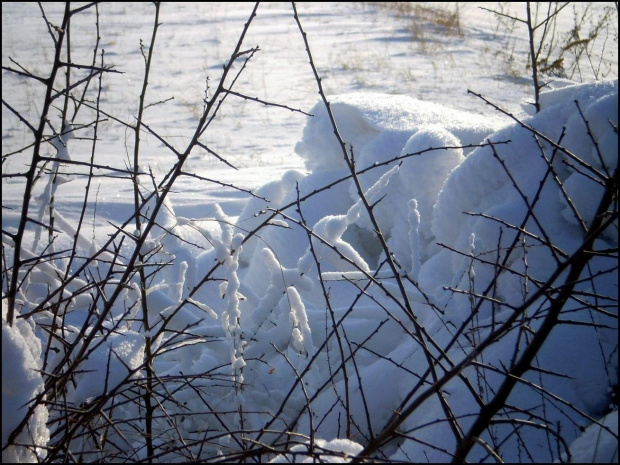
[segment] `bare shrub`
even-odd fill
[[[230,98],[307,114],[282,102],[269,102],[238,92],[235,86],[260,49],[243,45],[259,6],[255,5],[215,82],[208,82],[197,120],[187,123],[190,136],[181,149],[149,125],[146,109],[166,102],[148,102],[153,57],[159,52],[160,3],[151,6],[152,34],[137,50],[145,64],[134,116],[129,122],[105,110],[105,74],[123,72],[108,61],[99,39],[100,4],[73,7],[67,2],[59,24],[53,24],[40,7],[54,52],[47,70],[32,73],[16,59],[4,72],[39,83],[44,88],[36,121],[3,99],[3,104],[28,132],[29,141],[19,151],[3,154],[3,177],[23,182],[22,208],[13,214],[15,222],[3,227],[2,278],[7,327],[16,327],[20,321],[31,321],[42,344],[41,387],[3,447],[3,454],[22,446],[42,461],[235,461],[352,459],[357,462],[388,461],[424,445],[424,452],[446,460],[569,459],[568,444],[582,425],[598,421],[547,386],[552,378],[570,378],[550,358],[549,345],[579,327],[590,345],[600,342],[595,363],[605,368],[610,391],[616,387],[617,353],[599,341],[617,329],[617,276],[618,184],[609,135],[601,141],[591,128],[596,114],[584,112],[576,101],[577,115],[569,132],[547,134],[530,121],[519,119],[476,95],[515,123],[513,127],[472,145],[426,147],[413,153],[388,153],[383,160],[360,167],[358,148],[347,143],[311,52],[310,42],[294,4],[292,17],[305,44],[311,73],[346,170],[331,182],[303,191],[298,180],[294,198],[274,205],[261,195],[191,172],[186,163],[194,150],[202,149],[233,169],[227,157],[209,148],[206,137]],[[492,160],[504,193],[518,206],[514,216],[484,211],[457,211],[454,216],[475,218],[488,234],[481,246],[473,233],[463,245],[433,244],[459,268],[440,296],[427,294],[417,278],[420,252],[412,249],[407,268],[393,246],[394,232],[383,222],[390,205],[408,205],[411,247],[416,249],[418,202],[384,195],[385,187],[402,165],[429,152],[480,149],[466,160]],[[248,224],[237,224],[217,206],[210,217],[189,219],[175,214],[169,197],[184,179],[242,192],[262,207]],[[124,221],[113,225],[115,232],[100,244],[85,227],[88,218],[103,215],[92,191],[97,176],[125,187],[134,201]],[[382,416],[373,416],[368,384],[371,373],[361,362],[388,366],[407,389],[395,396]],[[73,61],[71,32],[80,15],[95,11],[92,61]],[[294,230],[302,236],[305,250],[295,265],[282,264],[267,230]],[[110,166],[100,156],[110,124],[124,128],[130,141],[126,166]],[[71,181],[84,188],[78,224],[70,224],[57,210],[59,185]],[[370,225],[363,234],[377,261],[370,268],[340,237],[362,217]],[[355,194],[344,214],[309,220],[310,202],[334,202],[342,185]],[[397,3],[403,14],[427,15],[428,20],[460,35],[459,10],[445,16],[434,8]],[[543,214],[551,190],[578,240],[572,242]],[[158,176],[143,163],[146,136],[165,148],[164,173]],[[38,444],[29,423],[42,406],[49,412],[49,442]],[[372,308],[371,328],[362,340],[352,337],[351,318]],[[402,337],[410,351],[406,360],[397,360],[382,344]],[[264,268],[251,277],[252,263],[242,262],[253,244],[259,243]],[[307,309],[323,310],[324,334],[311,333]],[[523,178],[521,155],[542,167],[535,180]],[[251,287],[240,279],[245,265],[245,277],[267,282],[262,296],[250,296]],[[586,185],[596,195],[594,208],[586,208],[574,186]],[[359,442],[356,451],[318,436],[328,430],[336,437]],[[5,163],[29,154],[30,159],[17,170],[4,169]],[[583,152],[575,153],[566,139],[585,139]],[[527,134],[527,145],[514,147],[508,136]],[[520,291],[517,301],[503,297],[507,286]],[[71,149],[75,141],[90,149],[75,157]],[[189,257],[200,255],[202,269],[192,269]],[[533,61],[535,78],[540,70],[541,50]],[[430,404],[440,418],[423,418]],[[510,351],[510,357],[494,356],[499,346]],[[337,293],[346,293],[346,305],[338,307]],[[617,120],[605,125],[617,138]],[[190,370],[197,359],[202,362],[200,373]],[[536,85],[538,106],[543,85]],[[253,298],[251,313],[243,304]],[[529,439],[543,437],[532,447]]]
[[[511,13],[511,6],[500,5],[498,9],[481,8],[493,13],[497,16],[498,30],[512,31],[518,23],[527,29],[529,49],[525,69],[531,73],[534,92],[534,106],[537,112],[540,110],[539,102],[541,90],[555,77],[569,79],[581,82],[591,79],[599,80],[610,76],[618,55],[614,58],[614,52],[607,53],[618,48],[618,36],[617,32],[618,10],[609,5],[595,11],[592,3],[527,2],[525,6],[525,14]],[[572,12],[572,27],[567,31],[560,30],[559,21]],[[513,60],[515,44],[513,43],[509,60]]]

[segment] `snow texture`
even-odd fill
[[[68,408],[79,409],[105,396],[114,427],[97,418],[107,435],[104,447],[85,433],[71,445],[93,460],[147,460],[143,434],[145,357],[151,346],[154,390],[153,444],[161,461],[200,460],[209,460],[263,442],[282,440],[277,431],[287,431],[288,444],[261,458],[275,462],[348,462],[427,386],[474,351],[550,278],[560,287],[568,273],[554,274],[560,265],[579,249],[598,210],[604,188],[599,179],[617,171],[618,83],[615,79],[583,84],[563,82],[550,85],[541,96],[539,114],[520,113],[522,125],[506,117],[487,116],[402,95],[361,91],[329,96],[330,106],[347,152],[342,151],[323,101],[315,103],[294,150],[303,162],[273,170],[237,171],[217,179],[250,178],[254,195],[218,186],[204,193],[202,183],[181,177],[154,217],[155,194],[140,209],[143,221],[155,223],[148,236],[132,222],[134,189],[106,183],[98,194],[92,230],[75,227],[83,190],[69,172],[42,176],[31,214],[46,225],[54,214],[57,240],[49,251],[39,228],[27,229],[21,259],[38,264],[22,280],[13,327],[6,324],[6,299],[3,295],[3,461],[41,461],[53,434],[46,425],[49,418],[61,423],[60,413],[39,404],[13,443],[4,447],[44,386],[42,344],[48,345],[45,372],[54,372],[68,350],[80,354],[88,334],[93,337],[63,394]],[[616,217],[596,240],[585,278],[579,280],[556,325],[495,419],[480,437],[510,461],[617,461],[617,408],[611,394],[618,384],[617,273],[618,222]],[[557,291],[542,293],[513,324],[442,389],[442,396],[431,395],[398,427],[402,435],[379,452],[389,461],[449,461],[457,443],[452,423],[446,419],[446,403],[465,434],[485,403],[491,401],[506,378],[505,373],[540,329]],[[81,159],[83,147],[74,125],[50,141],[55,157],[50,169],[65,169],[61,161]],[[3,244],[9,250],[15,243],[5,231],[16,231],[22,185],[2,180],[13,209],[3,209]],[[27,318],[19,317],[38,307],[67,275],[96,253],[97,257],[56,296],[67,305],[53,314],[49,306]],[[160,141],[149,140],[148,170],[157,182],[178,159],[159,158]],[[148,271],[143,283],[135,272],[123,283],[119,278],[138,238],[144,239],[135,268]],[[181,117],[178,109],[151,116],[169,131],[168,121],[196,121],[196,116]],[[39,261],[41,254],[72,248],[78,246],[74,264],[63,258]],[[282,140],[269,139],[257,129],[252,137],[290,151],[291,130]],[[124,241],[98,253],[109,235],[118,233],[107,221],[122,227]],[[494,460],[479,444],[466,456],[468,461]],[[202,82],[203,70],[193,75],[184,68],[169,75]],[[61,319],[62,337],[50,338],[46,330]],[[241,137],[224,145],[241,143],[245,154],[257,148]],[[188,138],[174,126],[167,135],[176,143]],[[247,20],[247,15],[233,10],[224,23]],[[285,75],[278,89],[295,88],[294,76]],[[359,172],[358,185],[351,179],[346,156]],[[429,358],[441,352],[446,356],[428,372]],[[144,176],[139,187],[146,198],[152,190]],[[72,207],[54,210],[64,194]],[[153,86],[160,90],[172,82],[155,79]],[[372,210],[378,231],[362,201],[362,194]],[[276,4],[270,14],[291,16]],[[106,299],[120,288],[119,297],[109,306]],[[200,163],[194,154],[185,169]]]
[[[570,446],[571,463],[618,463],[618,411],[616,410],[607,415],[598,422],[601,424],[593,424],[587,427],[583,434],[576,439]]]
[[[7,448],[9,437],[22,422],[36,397],[43,392],[44,385],[43,380],[39,371],[41,367],[41,342],[35,335],[33,322],[26,320],[18,320],[14,326],[9,326],[6,321],[7,304],[3,299],[2,309],[2,463],[15,463],[22,462],[37,463],[46,456],[45,447],[49,440],[50,434],[46,424],[48,417],[48,409],[39,404],[25,426],[21,427],[20,432]],[[33,447],[25,447],[28,443]]]
[[[438,316],[426,305],[419,306],[418,317],[441,345],[450,340],[442,320],[458,326],[470,316],[470,299],[450,289],[481,292],[495,275],[494,267],[512,241],[515,233],[501,223],[519,225],[528,211],[523,198],[535,199],[547,166],[530,132],[516,123],[494,131],[493,123],[409,99],[383,95],[359,94],[335,98],[333,108],[341,132],[359,155],[356,162],[361,167],[399,155],[425,152],[405,159],[397,173],[373,170],[362,179],[367,186],[382,185],[373,191],[387,195],[374,210],[395,258],[420,286],[409,290],[411,297],[423,304],[427,298],[445,312]],[[537,359],[541,366],[562,366],[563,373],[571,373],[574,379],[557,385],[545,376],[545,385],[585,412],[600,412],[607,404],[608,372],[617,380],[615,338],[605,330],[559,326]],[[571,153],[594,153],[595,148],[587,137],[575,104],[577,99],[587,120],[592,124],[598,140],[612,140],[613,127],[602,123],[606,119],[617,122],[617,82],[573,86],[543,94],[542,111],[523,122],[556,141],[565,125],[583,136],[567,138],[564,145]],[[351,187],[350,204],[340,215],[324,214],[311,229],[332,244],[338,253],[321,244],[315,244],[325,279],[330,279],[332,301],[343,310],[348,305],[337,279],[364,279],[364,273],[371,273],[385,256],[367,249],[367,239],[373,230]],[[552,242],[571,254],[583,237],[574,217],[566,213],[566,197],[556,183],[546,183],[534,207],[537,224],[531,219],[525,225],[537,235],[543,227]],[[331,172],[341,173],[344,162],[335,138],[319,137],[319,133],[329,134],[329,119],[318,104],[297,148],[311,171],[298,185],[316,185],[314,178],[333,179]],[[560,173],[581,218],[588,224],[601,196],[601,186],[570,168]],[[506,265],[519,272],[527,259],[531,278],[545,281],[554,267],[553,256],[535,248],[517,249]],[[425,364],[419,351],[406,339],[385,335],[372,340],[393,361],[413,367]],[[379,362],[360,367],[368,398],[380,394],[382,401],[371,407],[375,429],[384,422],[379,406],[390,397],[390,390],[374,388],[370,379],[387,379],[393,371]],[[524,288],[518,274],[504,273],[499,279],[496,297],[514,306],[523,301]],[[336,400],[326,392],[313,405],[316,416],[329,418],[318,432],[326,437],[343,434],[332,427],[338,422],[326,409]],[[392,458],[396,460],[423,454],[433,460],[447,460],[443,452],[427,450],[417,442],[407,441]],[[496,367],[506,363],[516,341],[507,335],[484,360]],[[424,413],[404,422],[411,430],[442,415],[438,402],[429,400],[421,409]],[[268,230],[264,237],[271,246],[269,257],[285,257],[290,264],[295,261],[290,242],[274,241]],[[474,406],[464,391],[451,383],[453,410],[466,416]],[[617,165],[617,146],[609,143],[600,151],[605,154],[599,166],[612,173]],[[478,322],[502,321],[508,314],[496,314],[492,305],[482,305]],[[432,441],[448,432],[438,425],[425,428],[419,437]],[[300,291],[308,316],[321,309],[320,301]],[[353,314],[345,324],[348,334],[367,334]],[[617,228],[611,226],[603,237],[611,248],[617,244]],[[479,147],[465,154],[458,145],[482,143],[487,138],[493,146]],[[261,261],[254,255],[241,259],[253,264],[245,276],[256,273]],[[400,394],[393,393],[394,400],[407,393],[406,385],[414,380],[395,382]],[[531,445],[540,440],[534,432],[523,433]],[[603,280],[598,284],[616,295],[612,282]],[[567,424],[562,430],[569,437],[579,431]],[[569,155],[560,153],[554,165],[570,160]],[[514,395],[516,400],[525,395],[523,387],[517,386]],[[592,315],[597,322],[614,325],[601,315]],[[424,152],[427,148],[456,147],[451,149]],[[272,259],[269,273],[279,274]],[[318,207],[307,216],[321,217]],[[458,360],[461,349],[449,353]],[[508,460],[523,460],[516,452]],[[455,445],[449,441],[444,444],[448,450]],[[587,160],[597,167],[594,155]],[[578,347],[570,342],[576,339],[582,341]],[[552,154],[548,145],[544,144],[546,154]],[[484,257],[484,261],[475,261],[473,257]],[[293,193],[283,196],[291,201]],[[296,345],[300,336],[294,332]]]
[[[292,454],[278,455],[268,463],[315,463],[316,459],[311,452],[315,454],[320,454],[320,458],[322,462],[333,463],[347,463],[362,450],[362,446],[350,440],[344,439],[335,439],[327,441],[318,438],[315,442],[315,450],[309,451],[308,445],[299,445],[293,446],[290,450]],[[338,453],[333,455],[329,454],[330,451]]]

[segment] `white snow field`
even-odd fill
[[[617,4],[567,4],[557,16],[553,37],[566,45],[564,59],[538,78],[546,82],[535,110],[527,26],[524,4],[342,3],[170,3],[43,4],[2,2],[2,462],[426,462],[618,462],[618,304],[618,157]],[[542,2],[532,9],[538,23],[551,11]],[[61,63],[53,83],[48,76]]]

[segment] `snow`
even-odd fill
[[[429,131],[432,138],[433,126],[441,133],[432,142],[444,142],[440,139],[446,132],[456,136],[451,138],[447,135],[451,143],[460,139],[460,145],[467,145],[477,143],[495,129],[499,128],[502,123],[496,119],[456,110],[445,106],[414,99],[405,95],[375,94],[366,92],[334,96],[330,103],[341,134],[345,142],[356,147],[357,153],[356,161],[360,168],[385,161],[386,155],[398,153],[397,148],[402,149],[402,141],[408,139],[420,131]],[[310,112],[314,116],[305,127],[302,140],[296,146],[295,150],[304,160],[309,172],[347,166],[336,148],[338,143],[322,103],[318,103]],[[414,140],[404,153],[414,153],[416,146]],[[424,145],[424,149],[449,145],[444,143],[433,145]],[[418,143],[424,143],[423,137]]]
[[[143,417],[147,353],[153,353],[153,445],[160,461],[216,460],[260,444],[270,462],[345,462],[361,452],[386,425],[455,365],[477,356],[442,387],[442,396],[430,395],[398,426],[399,437],[375,454],[387,461],[450,461],[458,442],[446,413],[447,404],[464,434],[502,386],[506,373],[540,330],[561,288],[536,294],[545,281],[562,288],[569,271],[557,267],[578,250],[599,209],[607,178],[617,171],[618,84],[616,51],[614,74],[603,80],[552,80],[540,97],[541,112],[533,113],[528,79],[512,79],[481,51],[508,46],[494,35],[489,13],[463,6],[463,34],[451,38],[429,28],[439,54],[413,51],[407,20],[370,5],[325,4],[298,4],[340,136],[346,145],[345,156],[311,75],[301,37],[287,4],[262,4],[243,45],[262,47],[240,76],[237,91],[299,109],[310,116],[229,96],[202,141],[239,169],[229,168],[200,149],[189,157],[183,170],[196,175],[178,178],[147,236],[144,227],[156,206],[156,195],[143,203],[141,229],[136,228],[132,180],[96,177],[81,217],[86,183],[66,161],[90,161],[92,129],[80,127],[82,115],[49,141],[51,174],[42,174],[33,192],[30,215],[47,225],[53,198],[55,239],[49,247],[47,231],[31,222],[26,229],[21,255],[32,271],[21,270],[14,325],[7,324],[7,277],[3,271],[3,461],[40,461],[66,425],[57,406],[66,405],[78,412],[104,399],[105,416],[89,421],[97,435],[78,434],[70,449],[83,460],[148,460]],[[617,313],[617,217],[592,244],[594,251],[556,325],[482,437],[505,461],[617,461]],[[143,121],[180,152],[191,138],[202,107],[206,74],[212,92],[252,5],[165,3],[149,89],[149,102],[171,101],[148,108]],[[126,74],[104,77],[104,110],[133,125],[143,72],[139,41],[150,36],[153,9],[150,5],[101,4],[101,35],[107,58]],[[52,53],[36,7],[3,3],[3,65],[10,56],[40,72]],[[101,123],[95,163],[125,169],[133,164],[133,139],[126,127],[110,118]],[[179,159],[145,130],[142,140],[140,190],[146,199]],[[11,266],[25,183],[20,178],[3,177],[3,262]],[[3,98],[34,122],[42,97],[34,83],[3,72]],[[74,373],[56,402],[39,402],[11,445],[8,438],[45,387],[46,373],[61,374],[71,363]],[[92,7],[73,22],[74,63],[92,55],[94,11]],[[31,143],[21,122],[3,105],[3,155]],[[138,239],[143,239],[135,268],[145,269],[145,281],[135,272],[120,280]],[[28,156],[3,157],[3,174],[24,170]],[[526,42],[516,32],[508,38],[518,58],[527,56]],[[469,87],[508,111],[498,113],[464,91]],[[49,302],[47,297],[94,254],[94,259]],[[469,452],[468,461],[494,460],[479,444]],[[63,8],[45,4],[51,22],[59,22]],[[478,354],[487,337],[508,322],[509,327]],[[351,180],[346,155],[360,173],[358,186]],[[362,196],[370,207],[386,244],[381,243]],[[533,301],[515,323],[513,313],[529,298]],[[114,244],[101,250],[115,233]],[[36,260],[57,251],[58,257]]]
[[[27,320],[19,320],[15,326],[9,326],[6,322],[7,304],[3,300],[2,311],[2,442],[3,446],[2,459],[3,463],[32,462],[37,462],[46,455],[43,448],[49,440],[50,433],[46,425],[48,417],[48,411],[45,407],[40,405],[36,407],[34,413],[29,419],[27,427],[18,434],[15,440],[18,445],[5,446],[8,442],[9,437],[18,426],[25,416],[25,412],[30,408],[32,399],[40,394],[43,389],[43,379],[39,371],[41,367],[41,342],[35,335],[32,322]]]
[[[352,441],[344,439],[336,439],[328,441],[317,439],[314,446],[321,452],[321,460],[328,463],[347,463],[362,450],[360,445]],[[286,455],[280,455],[271,460],[270,463],[315,463],[315,459],[308,452],[309,447],[302,445],[296,445],[291,448],[291,452],[296,454]],[[327,451],[337,452],[338,454],[330,455]]]
[[[109,389],[122,383],[131,373],[141,366],[144,355],[144,338],[138,333],[131,331],[125,331],[120,333],[114,334],[107,338],[105,342],[97,346],[79,367],[85,372],[77,377],[77,387],[72,395],[76,403],[81,403],[106,393]]]
[[[574,441],[570,446],[571,462],[576,463],[613,463],[618,461],[618,410],[610,413],[600,420],[599,424],[593,424],[587,427],[583,434]]]

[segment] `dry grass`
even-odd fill
[[[396,15],[400,19],[404,19],[408,20],[408,28],[411,32],[412,40],[420,45],[423,50],[427,49],[430,35],[436,35],[437,29],[441,29],[441,33],[446,36],[455,37],[453,36],[463,37],[463,32],[461,28],[460,7],[459,3],[447,3],[425,4],[414,2],[379,2],[369,4],[387,13]]]

